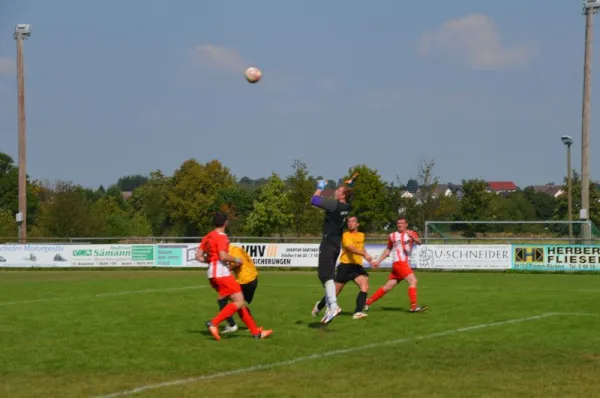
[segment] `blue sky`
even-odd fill
[[[90,187],[113,184],[119,176],[160,170],[169,175],[186,159],[195,158],[201,162],[219,158],[236,176],[263,177],[274,171],[286,177],[295,158],[305,161],[313,174],[335,179],[360,162],[377,169],[386,180],[404,182],[417,174],[419,163],[434,158],[441,182],[459,182],[463,177],[514,181],[520,186],[562,181],[566,167],[565,150],[559,139],[564,133],[574,136],[573,167],[580,170],[581,107],[584,41],[584,19],[579,1],[534,2],[511,0],[488,2],[465,0],[450,2],[379,0],[369,2],[349,0],[299,1],[206,2],[191,0],[114,0],[92,1],[70,0],[0,0],[0,151],[17,156],[17,131],[14,24],[32,23],[33,35],[25,44],[28,145],[28,172],[32,178],[52,181],[67,180]],[[599,178],[598,140],[600,92],[600,77],[592,92],[591,153],[591,178]],[[254,86],[243,81],[243,69],[251,64],[263,70],[263,80]],[[597,40],[593,50],[598,64],[600,55]]]

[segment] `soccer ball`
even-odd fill
[[[245,77],[247,81],[253,84],[258,82],[261,78],[262,77],[262,73],[258,68],[254,67],[250,67],[246,69],[245,73]]]

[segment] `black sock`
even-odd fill
[[[355,313],[360,312],[362,312],[364,307],[366,303],[367,297],[367,293],[362,291],[358,293],[356,300],[356,306]]]
[[[219,309],[220,307],[221,311],[227,304],[228,300],[228,298],[224,298],[220,300],[218,300]],[[234,321],[233,317],[229,317],[230,318],[227,318],[228,325],[232,327],[236,325],[235,321]]]
[[[319,302],[317,306],[319,310],[319,311],[323,309],[325,307],[326,303],[326,299],[327,298],[323,297],[320,302]]]

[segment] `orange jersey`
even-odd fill
[[[201,242],[199,248],[207,254],[209,263],[208,270],[208,278],[221,277],[231,275],[229,268],[226,264],[220,261],[219,252],[224,250],[227,254],[229,250],[229,241],[227,235],[224,233],[213,230],[204,237]]]

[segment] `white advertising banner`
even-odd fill
[[[257,267],[317,267],[318,262],[319,244],[287,244],[265,243],[231,243],[232,245],[241,246],[249,255]],[[195,259],[198,244],[188,244],[185,255],[185,264],[182,266],[193,267],[206,267],[206,264],[199,263]]]
[[[77,245],[69,246],[69,258],[73,267],[111,267],[134,266],[143,266],[147,267],[155,265],[155,254],[154,256],[155,245],[140,245],[117,244],[113,245]]]
[[[0,267],[53,267],[70,266],[69,257],[70,259],[70,246],[66,245],[47,245],[27,244],[23,245],[11,244],[2,244],[0,247]]]
[[[0,245],[0,267],[102,267],[143,266],[155,266],[154,245],[49,245],[37,244],[15,245]]]
[[[106,245],[38,245],[34,244],[18,245],[0,245],[0,267],[133,267],[137,266],[156,267],[180,267],[207,268],[206,264],[195,261],[198,244],[179,243],[179,244],[133,245],[124,244]],[[510,269],[513,262],[513,251],[510,245],[425,245],[414,247],[410,261],[412,267],[418,269]],[[319,244],[315,243],[308,244],[250,243],[234,243],[243,246],[258,267],[309,267],[316,268],[318,264]],[[387,247],[383,244],[366,244],[365,249],[376,260]],[[381,268],[391,268],[391,258],[387,257],[380,265]],[[366,267],[370,267],[366,260],[362,263]]]
[[[512,254],[511,245],[424,245],[415,259],[417,268],[426,269],[454,269],[473,270],[492,269],[501,270],[510,269],[512,264]]]

